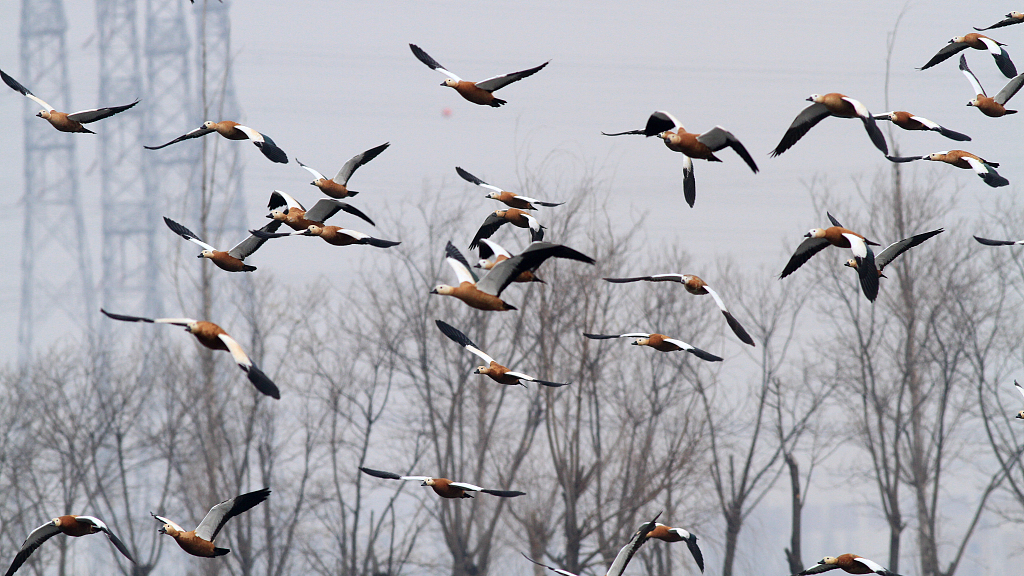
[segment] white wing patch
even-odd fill
[[[886,570],[883,566],[869,559],[861,557],[858,557],[854,560],[862,564],[874,572],[879,573],[885,572]]]
[[[981,162],[976,159],[968,157],[962,157],[972,168],[977,174],[982,175],[989,173],[989,168],[985,164]]]
[[[911,116],[911,119],[919,122],[927,127],[932,130],[937,130],[941,128],[938,124],[928,119],[916,116]]]
[[[1015,381],[1014,380],[1014,385],[1018,391],[1018,393],[1019,391],[1023,397],[1024,395],[1024,387],[1023,387]]]
[[[314,169],[304,164],[296,159],[297,163],[303,168],[312,174],[315,180],[322,180],[320,179],[326,180],[325,176]]]
[[[483,360],[489,364],[495,361],[489,355],[474,346],[465,346],[466,349]]]
[[[233,358],[238,365],[244,368],[250,368],[253,364],[243,349],[233,338],[226,334],[222,333],[217,336],[227,347]]]
[[[480,491],[484,488],[477,486],[468,483],[460,482],[450,482],[450,486],[464,490],[473,491]]]
[[[862,258],[867,257],[867,246],[862,238],[859,237],[850,233],[843,233],[842,236],[846,238],[850,244],[851,250],[855,256]]]
[[[446,260],[455,272],[460,285],[463,282],[468,282],[475,285],[476,282],[471,272],[464,264],[453,258],[447,257]]]
[[[158,318],[153,320],[154,323],[162,323],[175,325],[182,326],[187,326],[196,323],[197,321],[193,319],[189,318]]]
[[[867,119],[871,119],[871,115],[867,108],[863,104],[856,100],[848,97],[843,97],[843,100],[849,103],[854,107],[855,111],[860,118]]]
[[[672,338],[665,338],[664,341],[671,343],[679,347],[684,350],[691,350],[695,348],[693,346],[681,340],[676,339]]]
[[[248,138],[254,142],[264,142],[263,136],[257,131],[253,129],[243,125],[235,125],[235,128],[243,132]]]
[[[154,515],[156,519],[165,524],[169,525],[177,531],[180,532],[186,532],[183,528],[174,522],[162,516]]]
[[[728,311],[723,301],[717,293],[706,284],[702,287],[711,295],[722,312],[728,312]]]
[[[510,253],[501,246],[495,242],[491,241],[488,239],[481,239],[481,241],[485,243],[489,246],[496,256],[503,256],[507,259],[513,257]]]

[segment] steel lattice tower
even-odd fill
[[[79,199],[75,141],[81,135],[58,132],[34,116],[39,106],[26,99],[24,136],[25,148],[24,165],[25,193],[22,200],[24,219],[22,255],[22,285],[19,326],[19,361],[23,367],[31,360],[35,325],[57,320],[52,313],[57,312],[66,316],[62,322],[84,329],[90,339],[94,333],[93,323],[97,313],[89,249],[86,240],[83,215]],[[65,34],[67,26],[62,0],[23,0],[20,31],[21,47],[21,82],[60,110],[68,110],[70,99]]]

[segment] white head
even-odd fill
[[[214,125],[216,124],[212,121],[207,120],[203,124],[203,128],[208,129],[215,129]]]
[[[817,94],[811,94],[807,99],[807,101],[809,101],[817,103],[821,103],[822,97],[821,95]]]
[[[46,119],[49,119],[51,115],[49,110],[41,110],[35,115],[38,117]]]
[[[949,151],[942,151],[933,153],[932,153],[922,158],[923,159],[933,161],[942,161],[945,156]]]
[[[821,238],[825,236],[825,230],[818,228],[814,228],[804,235],[804,236],[808,238]]]
[[[818,564],[832,565],[837,563],[837,557],[827,556],[818,562]]]
[[[434,287],[430,292],[430,294],[447,295],[452,295],[454,292],[454,288],[451,286],[442,284]]]
[[[205,258],[212,259],[213,257],[213,251],[209,250],[204,250],[196,257],[199,258]]]
[[[458,85],[457,81],[450,78],[448,78],[440,85],[442,86],[446,86],[454,88]]]
[[[948,43],[958,43],[966,41],[964,36],[956,36],[951,39]]]

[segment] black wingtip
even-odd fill
[[[246,369],[249,381],[253,384],[258,391],[265,395],[280,400],[280,391],[273,381],[254,364]]]
[[[402,243],[399,241],[392,241],[375,238],[371,237],[368,237],[361,240],[360,243],[369,245],[380,248],[387,248],[395,246]]]
[[[400,480],[401,476],[397,474],[390,472],[377,470],[365,467],[359,467],[359,470],[364,473],[378,478]]]
[[[734,333],[742,342],[751,346],[756,346],[755,342],[738,321],[734,317],[729,311],[723,311],[723,314],[727,320],[727,322]]]
[[[695,347],[687,351],[701,359],[706,361],[713,362],[718,362],[723,361],[723,358],[710,353]]]
[[[973,236],[976,241],[984,245],[993,246],[1000,246],[1013,245],[1017,243],[1013,241],[996,240]]]

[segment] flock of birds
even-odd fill
[[[522,196],[487,183],[457,166],[458,176],[489,191],[486,197],[509,206],[489,214],[468,246],[479,249],[480,261],[473,266],[450,240],[444,254],[458,281],[455,286],[438,285],[429,293],[455,297],[471,307],[487,311],[517,310],[501,298],[502,291],[515,282],[543,282],[536,270],[551,257],[593,264],[595,260],[569,247],[543,241],[545,228],[531,212],[539,207],[552,208],[562,204]],[[257,269],[244,261],[269,239],[290,236],[318,236],[333,246],[362,244],[385,249],[400,243],[324,223],[341,210],[374,225],[368,216],[344,200],[359,194],[347,186],[354,172],[390,146],[386,143],[354,156],[331,178],[296,160],[314,179],[311,184],[325,194],[308,211],[287,192],[273,191],[268,205],[270,221],[227,251],[216,249],[180,223],[164,217],[168,229],[203,249],[198,256],[229,272],[250,272]],[[892,157],[876,120],[888,120],[902,129],[934,131],[954,141],[971,141],[970,137],[903,110],[874,115],[860,102],[840,93],[809,96],[810,105],[800,112],[770,155],[778,157],[825,117],[858,118],[874,144],[891,162],[940,161],[976,172],[989,187],[1005,186],[1009,183],[994,170],[999,166],[964,150],[951,150],[920,156]],[[944,231],[940,228],[899,240],[875,255],[871,247],[879,245],[848,229],[828,213],[832,227],[810,229],[779,277],[789,276],[815,254],[830,245],[851,250],[853,257],[844,264],[857,270],[864,295],[875,301],[885,266],[901,254]],[[692,159],[720,162],[715,153],[729,146],[756,173],[760,170],[744,146],[731,132],[719,126],[701,134],[689,133],[671,113],[656,110],[642,129],[602,134],[658,136],[670,150],[683,154],[682,185],[685,201],[693,208],[696,192]],[[968,48],[989,51],[1000,71],[1011,80],[993,97],[988,96],[961,54],[959,65],[977,96],[967,104],[994,118],[1017,112],[1004,107],[1024,83],[1002,44],[977,32],[955,37],[920,69],[927,69]],[[265,488],[231,498],[213,506],[195,530],[187,531],[173,521],[153,513],[161,533],[171,536],[186,553],[211,558],[230,553],[215,545],[215,538],[227,521],[266,500],[271,491]],[[259,393],[280,399],[278,386],[254,364],[237,341],[215,323],[187,318],[146,318],[101,311],[112,320],[180,325],[205,347],[229,352]],[[78,536],[103,532],[121,554],[134,563],[129,550],[104,522],[93,516],[66,515],[54,518],[30,533],[4,576],[12,576],[40,544],[55,535]],[[549,63],[476,82],[460,79],[415,44],[408,45],[419,61],[446,76],[443,84],[474,104],[497,107],[507,103],[493,94],[496,90],[540,72]],[[669,542],[685,542],[702,573],[704,560],[694,533],[655,522],[657,516],[638,529],[612,561],[606,576],[620,576],[633,555],[650,537]],[[85,125],[113,116],[139,103],[69,113],[59,112],[0,69],[0,77],[10,87],[43,107],[37,115],[61,132],[92,133]],[[228,140],[250,140],[271,162],[287,164],[290,158],[269,136],[233,121],[208,122],[162,145],[145,147],[154,150],[216,132]],[[527,381],[553,388],[569,384],[543,380],[502,366],[455,326],[436,319],[439,332],[485,362],[473,371],[503,385],[526,385]],[[624,278],[605,278],[609,283],[678,282],[692,295],[711,295],[736,337],[753,347],[754,341],[725,305],[720,295],[698,276],[687,274],[655,274]],[[524,495],[522,491],[487,489],[470,483],[429,476],[409,476],[363,467],[359,471],[380,479],[418,481],[444,499],[470,498],[474,492],[510,498]],[[583,334],[590,339],[634,338],[632,344],[666,352],[684,350],[707,362],[723,359],[677,338],[655,333],[632,332],[620,334]],[[851,554],[826,557],[799,575],[809,575],[840,568],[849,573],[897,576],[872,560]],[[514,256],[489,238],[506,224],[529,230],[531,244]],[[1001,21],[980,31],[1024,23],[1024,12],[1011,12]],[[1024,244],[1024,240],[1004,241],[975,237],[984,245]],[[526,557],[531,562],[563,576],[576,575]],[[293,231],[277,232],[283,223]]]

